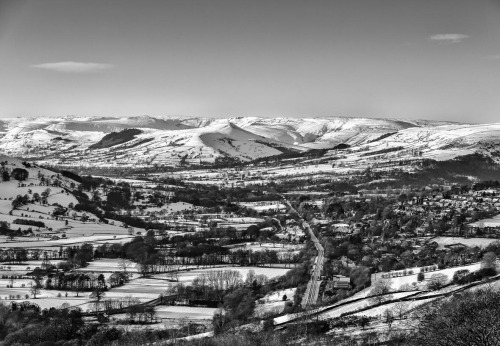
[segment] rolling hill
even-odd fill
[[[227,157],[244,161],[294,152],[300,153],[312,149],[332,148],[345,142],[355,150],[381,151],[381,149],[401,147],[425,151],[428,158],[447,159],[476,152],[496,159],[500,154],[500,124],[463,124],[431,121],[335,117],[327,118],[266,118],[260,117],[214,118],[158,118],[147,116],[122,118],[112,117],[83,117],[70,116],[61,118],[6,119],[0,122],[0,153],[12,156],[38,160],[45,164],[90,165],[97,163],[110,166],[177,166],[181,164],[213,163],[218,157]],[[136,129],[133,136],[116,140],[130,129]]]

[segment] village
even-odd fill
[[[481,269],[484,254],[500,248],[500,186],[492,182],[463,185],[448,183],[370,189],[366,182],[374,174],[365,168],[347,180],[340,178],[322,180],[312,175],[305,179],[262,180],[261,184],[228,184],[229,179],[247,179],[241,171],[217,173],[207,180],[198,180],[182,175],[134,175],[128,178],[83,176],[64,170],[54,172],[33,163],[11,159],[2,160],[0,211],[2,219],[0,283],[5,281],[5,287],[0,289],[0,297],[12,303],[35,304],[43,308],[63,305],[83,312],[87,319],[102,323],[147,325],[153,327],[176,326],[179,319],[190,321],[198,332],[209,332],[224,296],[238,287],[257,304],[240,323],[248,323],[250,318],[271,320],[276,327],[292,324],[304,311],[330,323],[380,304],[390,306],[395,298],[405,299],[422,295],[424,303],[432,290],[439,297],[442,290],[458,281],[453,274],[460,271],[472,274]],[[212,274],[234,279],[233,286],[209,286]],[[384,323],[384,309],[370,317],[370,324]],[[342,184],[340,190],[324,191],[321,184]],[[383,299],[371,299],[378,289],[387,296]],[[252,285],[258,285],[260,294],[247,289]]]

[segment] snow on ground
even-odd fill
[[[426,159],[430,159],[438,161],[442,161],[449,160],[453,159],[458,156],[462,156],[472,154],[476,151],[469,149],[453,148],[451,149],[436,149],[429,152],[423,153],[425,154],[421,156]]]
[[[168,214],[182,211],[189,210],[197,209],[197,207],[192,204],[183,202],[176,202],[174,203],[167,203],[160,208],[156,207],[149,207],[145,209],[145,212],[157,212],[161,210],[166,210]]]
[[[37,267],[40,267],[42,263],[42,260],[29,260],[31,261],[26,261],[20,264],[1,263],[0,266],[0,276],[3,275],[23,275]]]
[[[69,238],[63,238],[56,240],[52,240],[49,238],[41,238],[32,237],[28,238],[24,237],[16,237],[13,242],[4,237],[0,237],[0,247],[9,248],[28,248],[49,249],[47,248],[57,249],[61,246],[69,246],[80,245],[84,243],[88,243],[96,245],[107,243],[113,243],[117,242],[122,243],[128,241],[134,237],[128,236],[117,236],[103,235],[99,236],[92,236]]]
[[[424,273],[425,281],[429,280],[433,274],[443,274],[447,276],[450,282],[453,277],[454,273],[459,270],[466,269],[472,272],[480,269],[480,263],[477,263],[469,265],[448,268],[445,269],[427,272]],[[388,279],[390,283],[393,290],[397,290],[403,285],[411,285],[415,283],[419,284],[417,278],[418,273],[420,272],[420,268],[409,268],[406,270],[413,270],[414,274],[405,276],[395,277]],[[374,280],[372,276],[372,282],[382,279],[382,274],[389,274],[387,273],[377,273]]]
[[[344,302],[353,300],[361,298],[366,298],[369,294],[373,287],[370,286],[366,288],[354,294],[354,295],[343,300],[340,302]]]
[[[382,316],[386,310],[390,310],[394,314],[396,314],[398,304],[403,307],[405,312],[407,312],[417,307],[430,302],[437,298],[429,298],[427,299],[411,301],[407,301],[400,303],[391,303],[375,307],[371,309],[352,314],[355,316],[359,316],[378,317]]]
[[[90,292],[79,292],[79,297],[76,296],[76,292],[65,291],[61,290],[49,290],[41,289],[35,300],[30,292],[32,280],[24,279],[15,279],[13,288],[7,288],[5,283],[0,283],[0,299],[6,300],[11,295],[16,296],[15,300],[19,302],[28,300],[36,303],[42,307],[57,307],[66,302],[73,306],[83,304],[89,302],[89,297]],[[23,283],[26,287],[21,287]],[[27,294],[29,298],[25,298]]]
[[[488,227],[498,227],[500,224],[500,215],[497,215],[492,218],[479,220],[471,224],[471,225],[475,226]]]
[[[71,202],[74,205],[78,204],[78,201],[73,195],[64,193],[56,193],[58,194],[53,194],[48,197],[47,200],[48,204],[51,205],[55,203],[57,203],[63,206],[63,207],[67,207]],[[57,188],[52,188],[55,189]]]
[[[253,209],[260,212],[272,210],[286,210],[286,205],[283,204],[278,202],[276,203],[262,205],[261,206],[259,202],[241,202],[240,205],[249,208]]]
[[[138,298],[148,300],[156,299],[161,294],[165,293],[168,287],[169,283],[168,281],[164,280],[145,278],[137,278],[127,283],[122,286],[113,288],[106,292],[106,298],[119,298],[124,297],[128,295]]]
[[[474,286],[467,290],[474,291],[481,289],[492,289],[496,290],[500,289],[500,280],[496,280],[496,281],[484,283],[476,286]]]
[[[100,260],[95,260],[89,263],[88,266],[78,269],[78,271],[91,272],[110,272],[110,273],[123,270],[118,266],[123,261],[120,259],[98,259]],[[136,263],[125,259],[125,263],[129,266],[127,268],[127,272],[136,273],[138,272],[138,267],[137,269]]]
[[[468,270],[472,272],[479,270],[481,267],[481,263],[476,263],[474,264],[456,267],[448,268],[441,270],[440,270],[433,272],[425,273],[425,280],[429,279],[432,275],[437,273],[446,275],[448,277],[449,281],[451,281],[455,272],[459,270]]]
[[[273,292],[268,294],[264,297],[258,300],[255,309],[254,315],[260,317],[264,316],[271,313],[278,314],[282,312],[285,307],[286,302],[287,301],[293,301],[296,289],[297,288],[291,288]],[[283,299],[284,294],[288,298],[285,302]]]
[[[284,275],[290,268],[279,268],[257,267],[243,267],[229,266],[227,267],[222,267],[202,269],[197,269],[179,273],[179,281],[187,284],[191,283],[194,279],[203,273],[208,271],[219,270],[232,270],[240,272],[243,280],[246,278],[247,274],[250,270],[254,270],[256,275],[265,275],[269,278],[272,278]]]
[[[156,317],[164,319],[183,319],[183,318],[191,320],[211,320],[217,308],[198,307],[184,306],[159,306],[155,308],[156,312]]]
[[[422,292],[422,293],[417,296],[420,297],[430,297],[441,294],[445,293],[449,293],[457,290],[461,288],[462,286],[455,285],[451,285],[446,287],[445,287],[435,291]]]
[[[495,238],[473,238],[451,237],[438,237],[431,240],[434,242],[437,242],[439,246],[439,249],[443,249],[447,245],[455,244],[460,243],[465,245],[469,247],[473,247],[477,246],[483,248],[494,242],[499,240]],[[494,220],[497,222],[497,226],[500,225],[500,218]],[[487,220],[493,220],[492,218]]]
[[[320,314],[318,318],[324,319],[340,317],[341,314],[352,312],[360,309],[377,304],[369,298],[358,301],[352,302],[352,303],[340,306],[327,311]],[[391,299],[397,299],[406,297],[410,295],[415,294],[415,292],[397,292],[392,295]]]
[[[303,248],[303,244],[300,244],[270,243],[246,242],[248,243],[243,243],[237,244],[230,246],[232,250],[238,250],[242,248],[246,250],[259,251],[271,250],[276,251],[297,251]]]

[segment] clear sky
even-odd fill
[[[58,116],[71,114],[128,116],[148,114],[154,116],[279,116],[302,117],[327,116],[356,116],[429,119],[471,122],[500,122],[500,0],[248,0],[178,0],[0,0],[0,117],[49,115]]]

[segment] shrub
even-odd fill
[[[438,290],[444,286],[447,282],[448,281],[448,277],[446,275],[442,274],[433,274],[430,278],[430,280],[427,285],[427,288],[431,290]]]
[[[14,168],[11,173],[11,177],[17,180],[22,181],[27,179],[29,175],[29,173],[26,169],[20,168]]]
[[[467,283],[470,278],[470,271],[465,269],[461,270],[456,270],[453,276],[452,282],[456,284],[463,284]]]

